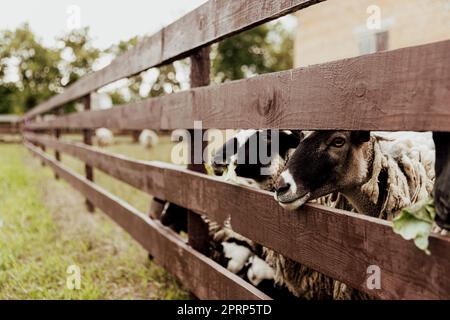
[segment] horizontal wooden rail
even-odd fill
[[[80,175],[63,166],[54,159],[31,144],[26,144],[27,148],[37,155],[61,177],[90,200],[96,206],[107,214],[146,249],[150,252],[157,262],[182,281],[184,285],[199,298],[204,299],[270,299],[269,297],[218,264],[189,247],[183,240],[169,229],[162,226],[159,222],[152,220],[125,202],[109,193]]]
[[[0,127],[0,134],[16,134],[20,133],[19,129],[18,128],[14,128]]]
[[[76,156],[81,160],[117,178],[151,194],[209,217],[213,220],[221,222],[230,216],[233,230],[265,246],[272,248],[280,253],[376,297],[387,299],[397,299],[450,298],[450,260],[448,256],[450,249],[450,239],[434,235],[430,236],[430,248],[432,255],[428,256],[417,249],[411,241],[405,241],[393,233],[390,223],[362,215],[311,204],[294,213],[283,210],[274,200],[271,193],[224,182],[217,178],[207,176],[162,163],[137,161],[99,151],[93,148],[74,143],[64,142],[48,137],[34,134],[26,134],[25,139]],[[366,286],[367,268],[372,265],[380,266],[381,272],[381,290],[369,290]]]
[[[117,80],[134,75],[150,68],[168,63],[174,60],[189,56],[192,51],[255,26],[309,6],[324,0],[279,0],[275,1],[269,0],[211,0],[155,34],[147,38],[135,47],[116,59],[108,66],[82,79],[66,89],[63,93],[54,97],[26,113],[24,118],[28,119],[49,111],[64,104],[79,98]]]
[[[203,120],[203,128],[270,128],[322,130],[379,130],[450,131],[450,40],[420,46],[379,53],[282,72],[259,76],[249,79],[173,94],[103,111],[84,112],[67,115],[49,122],[37,122],[28,124],[27,129],[70,128],[74,129],[106,127],[114,129],[192,129],[195,120]]]

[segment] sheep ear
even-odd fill
[[[290,136],[298,140],[302,140],[304,136],[302,130],[282,130],[282,131],[286,136]]]
[[[356,144],[360,144],[366,142],[368,142],[370,139],[370,131],[353,131],[351,134],[351,138],[354,143]]]

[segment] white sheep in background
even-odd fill
[[[95,134],[97,141],[98,146],[103,147],[101,148],[106,147],[112,145],[114,142],[114,136],[111,130],[110,130],[106,128],[100,128],[95,131]]]
[[[142,131],[139,137],[139,141],[140,145],[145,147],[147,148],[151,148],[155,146],[159,143],[159,138],[156,132],[151,130],[146,129]]]

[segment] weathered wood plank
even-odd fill
[[[79,128],[107,127],[121,129],[142,129],[146,128],[165,129],[193,128],[194,120],[202,120],[204,128],[270,128],[324,130],[381,130],[450,131],[450,65],[450,40],[420,46],[379,53],[282,72],[260,76],[249,79],[174,94],[108,110],[68,115],[50,122],[30,124],[27,128],[36,129],[59,127]]]
[[[26,144],[27,148],[37,155],[59,175],[91,201],[96,206],[107,214],[147,250],[148,250],[158,263],[172,273],[190,290],[198,297],[202,299],[270,299],[269,297],[213,261],[189,247],[182,239],[159,223],[149,218],[122,200],[114,196],[75,172],[63,166],[54,159],[30,144]]]
[[[207,86],[210,84],[211,61],[210,60],[210,47],[206,47],[200,49],[192,54],[190,58],[191,62],[190,71],[190,84],[192,88]],[[207,253],[209,246],[208,240],[209,238],[209,230],[208,226],[198,214],[188,211],[188,243],[194,248],[203,253]],[[188,168],[190,170],[201,173],[207,173],[203,164],[204,163],[196,164],[195,159],[195,147],[194,140],[191,140],[189,147],[189,154],[190,158]],[[204,135],[204,130],[197,129],[195,130],[190,130],[191,137],[193,137],[197,134]],[[203,153],[207,146],[207,142],[203,141],[201,152]]]
[[[118,179],[123,181],[136,188],[153,195],[159,197],[164,195],[163,169],[156,166],[148,166],[149,162],[131,160],[119,155],[115,155],[101,151],[80,143],[63,141],[59,141],[48,136],[28,133],[24,133],[24,137],[27,141],[48,146],[50,148],[74,157]],[[157,191],[161,189],[161,193]]]
[[[85,77],[68,88],[61,94],[54,97],[26,113],[24,118],[28,119],[79,98],[108,84],[117,80],[134,75],[149,68],[167,63],[177,59],[189,56],[192,51],[247,29],[317,3],[324,0],[280,0],[276,1],[268,0],[211,0],[140,43],[134,48],[116,59],[107,67]]]
[[[0,134],[18,134],[19,132],[18,128],[14,127],[0,127]]]
[[[393,233],[390,223],[361,215],[315,205],[308,205],[296,212],[285,211],[275,202],[271,193],[223,182],[214,177],[210,177],[164,163],[135,161],[96,150],[92,148],[37,135],[27,134],[25,139],[67,152],[121,180],[158,197],[207,216],[220,223],[230,216],[233,229],[237,232],[284,255],[379,298],[390,299],[422,299],[427,298],[450,299],[450,239],[434,235],[430,239],[431,256],[427,256],[416,248],[412,242],[405,241]],[[379,266],[381,271],[381,290],[370,290],[366,287],[367,269],[371,265]]]

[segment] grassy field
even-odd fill
[[[138,144],[133,144],[130,137],[114,137],[115,144],[102,150],[122,155],[141,160],[154,160],[166,162],[170,162],[170,158],[171,150],[173,145],[170,140],[170,137],[164,136],[160,138],[160,142],[156,147],[149,149],[144,148]],[[143,212],[148,212],[151,200],[151,196],[120,181],[98,170],[94,170],[94,178],[95,182],[105,189],[128,202],[138,209]],[[61,157],[63,164],[73,169],[80,174],[84,174],[84,163],[73,157],[63,154]],[[66,140],[75,141],[81,141],[80,137],[74,135],[65,137]],[[54,150],[48,150],[52,155]]]
[[[63,182],[55,180],[50,169],[44,168],[20,145],[0,145],[0,299],[183,299],[189,296],[173,278],[147,258],[147,253],[124,232],[102,213],[90,214],[86,211],[83,197]],[[99,184],[115,194],[120,196],[141,210],[147,210],[151,197],[97,171],[95,177]],[[143,159],[155,159],[167,161],[170,145],[167,141],[151,153],[137,145],[120,144],[110,147],[112,151]],[[71,291],[66,286],[67,268],[72,265],[79,266],[81,273],[81,289]],[[82,173],[82,163],[63,155],[63,162]]]

